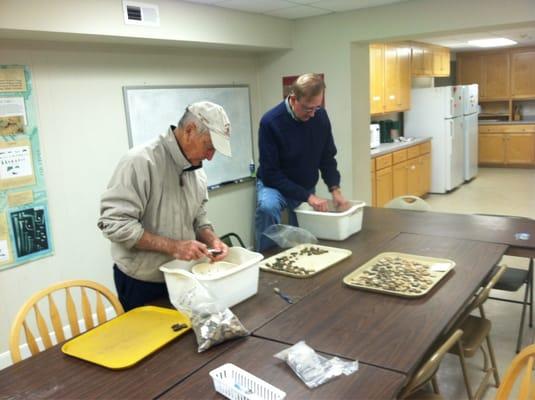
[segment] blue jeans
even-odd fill
[[[114,272],[114,280],[119,299],[125,311],[128,311],[134,308],[142,306],[152,301],[162,298],[168,298],[169,296],[166,285],[166,283],[150,282],[141,281],[128,276],[124,273],[114,264],[113,268]]]
[[[256,251],[263,251],[277,244],[262,233],[269,227],[274,224],[280,224],[281,220],[281,212],[286,208],[288,209],[289,219],[289,225],[298,226],[296,214],[293,210],[301,204],[301,201],[285,197],[276,189],[264,186],[263,182],[258,178],[256,183],[257,197],[257,201],[255,217],[255,239]]]

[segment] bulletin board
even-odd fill
[[[210,101],[220,105],[225,109],[231,124],[231,143],[232,157],[227,157],[217,152],[212,160],[202,162],[208,178],[208,189],[216,189],[223,185],[231,183],[238,183],[253,179],[255,169],[254,165],[249,87],[245,85],[233,85],[231,86],[204,86],[200,87],[180,86],[136,86],[124,87],[123,91],[130,147],[142,144],[154,139],[166,131],[170,125],[177,125],[178,121],[189,104],[199,101]]]
[[[0,271],[27,262],[53,254],[53,248],[51,239],[47,197],[40,149],[35,102],[33,94],[31,74],[28,66],[12,65],[0,65]]]

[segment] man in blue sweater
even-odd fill
[[[334,142],[330,123],[327,113],[322,107],[325,86],[321,75],[310,73],[299,76],[291,87],[289,97],[265,114],[260,121],[259,134],[259,158],[260,164],[257,174],[257,203],[255,220],[256,234],[256,247],[259,252],[275,245],[263,232],[271,225],[280,223],[282,210],[288,207],[290,224],[297,227],[297,218],[293,210],[305,201],[317,211],[328,211],[328,200],[315,195],[315,187],[319,178],[319,171],[332,196],[333,203],[336,208],[348,207],[340,188],[340,175],[335,157],[337,151]]]

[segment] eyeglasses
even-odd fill
[[[307,107],[300,102],[300,101],[296,99],[296,102],[299,103],[300,106],[305,113],[314,113],[318,111],[322,108],[321,106]]]

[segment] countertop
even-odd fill
[[[530,120],[510,121],[493,121],[479,120],[479,125],[512,125],[535,124],[535,120]]]
[[[406,137],[412,139],[411,141],[407,142],[403,142],[383,143],[378,147],[371,150],[371,157],[374,158],[382,155],[418,144],[426,142],[432,139],[431,137]]]

